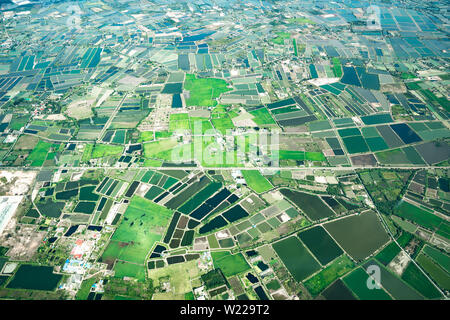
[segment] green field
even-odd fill
[[[438,265],[430,258],[422,253],[415,259],[419,264],[425,271],[441,288],[446,290],[450,290],[450,278],[448,273]]]
[[[391,243],[381,250],[375,257],[376,259],[384,265],[388,265],[397,255],[401,250],[399,246],[394,242],[391,242]]]
[[[189,116],[188,113],[179,113],[177,114],[172,114],[170,115],[169,124],[169,131],[172,132],[180,130],[189,130],[190,128]]]
[[[301,161],[305,160],[312,161],[325,161],[326,159],[322,152],[313,152],[297,151],[283,150],[279,150],[278,154],[280,160],[297,160]]]
[[[139,137],[138,142],[146,142],[154,140],[154,132],[152,131],[144,131],[139,133]]]
[[[164,292],[158,293],[158,296],[153,296],[153,299],[174,299],[181,300],[185,298],[185,294],[192,291],[192,285],[193,279],[199,279],[199,270],[196,260],[169,265],[162,268],[153,269],[149,271],[148,276],[152,281],[154,286],[160,285],[163,281],[169,281],[171,290],[168,292]]]
[[[303,283],[305,286],[312,295],[315,296],[318,294],[338,278],[344,275],[348,272],[353,269],[354,263],[348,256],[344,255],[334,261],[328,266]]]
[[[264,107],[259,109],[248,112],[255,117],[252,119],[256,124],[260,126],[269,125],[276,125],[275,121],[272,117],[267,109],[267,108]]]
[[[383,289],[369,289],[367,285],[367,281],[370,276],[361,268],[357,268],[350,274],[343,279],[344,282],[357,297],[362,300],[393,300]]]
[[[402,279],[406,282],[412,287],[414,288],[428,299],[433,299],[440,298],[441,294],[419,269],[414,263],[410,262],[406,269],[404,271],[402,275]]]
[[[211,122],[215,129],[219,131],[223,134],[226,134],[228,130],[235,128],[235,127],[230,117],[229,112],[226,107],[222,106],[219,105],[213,109],[211,116]]]
[[[418,227],[417,225],[407,220],[405,220],[397,216],[393,215],[391,216],[391,220],[395,222],[400,228],[410,233],[415,233]]]
[[[220,268],[225,276],[228,277],[238,274],[250,269],[250,267],[245,259],[241,253],[232,254],[228,251],[220,251],[216,252],[211,252],[211,254],[215,268]]]
[[[211,107],[217,104],[216,98],[220,97],[221,94],[229,91],[233,89],[227,87],[226,81],[222,79],[210,78],[197,78],[197,76],[192,74],[186,74],[186,76],[184,84],[184,88],[189,91],[189,97],[186,101],[187,106],[200,106]]]
[[[29,116],[18,116],[14,115],[9,125],[9,128],[13,130],[19,130],[27,124],[29,119]]]
[[[154,155],[156,158],[168,161],[178,162],[180,161],[184,162],[192,160],[194,156],[194,144],[192,143],[188,143],[186,144],[182,143],[178,143],[177,145],[170,149],[163,151],[160,152]]]
[[[290,18],[286,20],[288,23],[295,24],[315,24],[315,22],[307,18],[303,17],[298,17],[296,18]]]
[[[409,220],[417,224],[426,228],[434,230],[439,228],[439,227],[443,221],[443,219],[433,214],[406,201],[402,201],[394,210],[394,213],[399,216]]]
[[[119,278],[128,277],[134,278],[140,281],[144,281],[145,279],[146,272],[146,268],[144,265],[131,263],[123,261],[117,261],[114,267],[115,275],[115,277]]]
[[[305,151],[305,160],[310,161],[325,161],[326,159],[322,152],[311,152],[307,151],[306,153]]]
[[[273,188],[273,187],[267,179],[257,170],[242,170],[242,174],[247,183],[248,186],[256,192],[258,193],[262,193],[267,191]]]
[[[116,156],[120,155],[123,151],[123,146],[119,146],[102,144],[96,144],[93,148],[91,155],[91,158],[96,159],[96,158],[100,158],[108,156]]]
[[[94,277],[93,277],[83,281],[80,288],[77,293],[75,297],[76,300],[86,300],[89,294],[91,287],[96,283],[97,279]]]
[[[438,264],[445,270],[450,273],[450,257],[446,254],[437,249],[434,248],[427,245],[423,248],[423,252],[432,259]]]
[[[438,97],[431,91],[427,89],[425,90],[420,90],[420,93],[428,99],[433,103],[437,105],[439,105],[443,108],[448,112],[450,112],[450,102],[445,96],[439,97]]]
[[[219,118],[215,118],[211,119],[211,121],[214,127],[215,128],[223,134],[225,135],[227,132],[227,131],[232,129],[235,128],[235,127],[231,119],[226,115],[223,115],[225,116]]]
[[[176,139],[174,138],[168,138],[170,139],[166,139],[145,143],[143,144],[144,150],[144,156],[148,158],[159,158],[158,155],[161,156],[161,153],[168,152],[172,151],[172,150],[178,143]]]
[[[244,166],[243,161],[242,162],[243,157],[238,157],[238,153],[237,150],[230,151],[222,150],[220,145],[217,141],[216,137],[212,136],[205,136],[200,139],[194,139],[194,152],[193,150],[194,158],[196,159],[205,167],[229,167]]]
[[[297,56],[298,56],[298,51],[297,42],[295,38],[293,38],[292,45],[293,43],[294,51],[294,55]]]
[[[207,237],[209,246],[210,246],[210,248],[214,249],[219,248],[219,244],[214,234],[212,234]]]
[[[86,144],[84,148],[83,154],[81,160],[83,162],[88,162],[91,158],[91,156],[94,146],[93,144]]]
[[[278,35],[274,38],[270,40],[275,44],[281,45],[285,43],[284,42],[285,40],[290,38],[290,33],[284,32],[275,32],[276,35]]]
[[[401,164],[411,164],[406,155],[401,148],[397,148],[399,149],[394,149],[386,151],[376,152],[375,155],[378,161],[382,164],[388,165]]]
[[[339,59],[340,58],[335,57],[333,59],[332,57],[333,69],[332,67],[334,75],[339,78],[343,75],[341,63]]]
[[[213,130],[214,128],[209,119],[210,118],[195,117],[191,117],[189,122],[191,133],[195,135],[204,134],[209,130]]]
[[[103,254],[102,261],[109,263],[113,260],[118,259],[134,263],[143,264],[149,251],[155,242],[160,240],[165,230],[172,215],[172,210],[167,209],[148,200],[135,195],[131,200],[129,205],[125,213],[122,221],[112,237],[110,243]]]
[[[379,263],[372,259],[365,264],[364,267],[367,268],[370,266],[378,266],[380,269],[380,283],[383,288],[388,292],[397,300],[423,300],[424,298],[415,290],[409,286],[395,274]]]
[[[49,151],[52,144],[47,142],[43,141],[40,140],[27,158],[28,161],[31,161],[31,166],[42,166],[46,158],[46,156]]]
[[[397,241],[399,245],[403,248],[405,248],[408,244],[414,237],[413,235],[407,232],[402,232],[402,234],[398,237]]]

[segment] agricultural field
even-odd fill
[[[431,277],[439,286],[440,287],[446,290],[450,287],[450,280],[448,276],[446,271],[444,270],[431,259],[430,258],[423,254],[419,254],[416,260],[420,265]]]
[[[429,299],[435,299],[441,297],[441,294],[428,279],[418,268],[414,263],[410,263],[403,273],[401,278],[412,287],[422,294],[424,296]]]
[[[106,157],[108,156],[112,156],[119,155],[123,152],[123,147],[121,146],[113,146],[109,145],[96,144],[93,148],[90,155],[86,155],[85,157],[93,159]]]
[[[0,93],[0,300],[188,300],[192,308],[198,300],[215,300],[217,304],[234,300],[362,300],[448,300],[450,296],[450,158],[449,46],[448,1],[376,1],[377,24],[368,25],[374,7],[359,1],[207,1],[123,1],[87,0],[80,3],[61,1],[1,0]],[[177,308],[164,308],[166,318],[176,318]]]
[[[276,123],[272,117],[267,109],[263,107],[249,112],[255,118],[251,118],[257,125],[262,126],[276,125]]]
[[[231,254],[227,251],[221,252],[220,251],[211,253],[215,268],[221,269],[225,276],[232,276],[243,272],[249,269],[249,266],[242,254]]]
[[[193,74],[187,74],[184,83],[184,89],[189,91],[189,97],[186,101],[188,106],[194,106],[211,107],[217,104],[216,98],[220,97],[221,94],[227,92],[231,90],[227,85],[225,81],[221,79],[209,78],[199,78]]]
[[[122,221],[112,237],[110,243],[103,254],[102,259],[108,263],[112,260],[118,259],[133,263],[141,264],[145,261],[146,257],[154,243],[160,240],[163,233],[164,228],[172,215],[172,211],[138,196],[134,196],[124,214]]]
[[[344,255],[333,262],[328,266],[305,281],[305,285],[309,292],[314,296],[318,294],[337,279],[348,272],[354,267],[354,262]]]
[[[248,186],[254,190],[255,192],[260,193],[270,190],[273,186],[270,183],[259,171],[255,170],[244,170],[242,173],[244,178],[246,181]]]
[[[303,191],[301,187],[308,181],[310,186],[324,184],[308,178],[294,180],[295,172],[281,171],[279,178],[291,187],[278,187],[273,177],[264,175],[258,170],[242,170],[234,179],[228,170],[191,170],[174,168],[126,169],[108,169],[64,172],[57,180],[42,187],[33,207],[26,209],[21,221],[36,223],[40,221],[45,225],[63,218],[72,222],[61,232],[53,231],[49,239],[58,245],[56,251],[44,243],[36,256],[41,265],[52,267],[62,263],[64,270],[70,270],[93,249],[98,255],[98,263],[105,266],[109,276],[83,281],[76,299],[99,300],[102,294],[88,290],[103,278],[118,284],[133,279],[135,284],[120,294],[110,287],[104,296],[114,298],[138,298],[137,290],[150,286],[152,299],[196,299],[199,293],[192,289],[206,283],[207,289],[203,296],[217,298],[223,292],[251,295],[241,284],[262,277],[270,277],[260,285],[267,298],[277,298],[285,291],[295,295],[300,285],[304,288],[302,297],[333,299],[434,299],[442,297],[440,290],[447,289],[448,256],[431,244],[426,244],[419,238],[402,230],[398,220],[378,216],[374,210],[368,210],[360,193],[348,199],[343,196]],[[362,285],[369,277],[365,269],[377,263],[383,275],[380,291],[369,290]],[[32,284],[19,284],[20,272],[14,277],[9,277],[5,282],[10,291],[23,286],[32,288]],[[357,173],[340,177],[342,184],[366,182]],[[401,265],[402,249],[412,254],[419,267],[412,264]],[[382,172],[383,181],[396,181],[402,175]],[[235,179],[242,179],[249,188],[235,189]],[[390,239],[385,227],[398,234],[395,239]],[[18,247],[14,236],[4,243]],[[52,172],[48,171],[41,179],[52,179]],[[438,177],[434,185],[430,179],[430,186],[440,186]],[[447,191],[445,181],[441,179],[441,187]],[[51,288],[43,288],[43,292],[56,292]],[[234,284],[228,289],[225,281],[230,281]],[[317,176],[328,174],[317,170]],[[421,181],[421,176],[415,177],[413,181]],[[102,243],[96,248],[92,243]],[[427,279],[421,270],[433,280]]]
[[[363,268],[356,268],[353,272],[346,276],[343,280],[345,284],[359,299],[364,300],[392,300],[391,296],[384,290],[384,288],[370,290],[366,285],[367,279],[368,279],[368,275]]]
[[[272,42],[279,45],[285,44],[284,43],[285,40],[290,38],[290,34],[285,32],[276,32],[276,38],[272,39]]]
[[[52,145],[51,144],[44,141],[39,141],[27,158],[27,161],[31,161],[31,166],[38,166],[36,167],[42,166]]]
[[[419,225],[429,229],[439,229],[444,227],[449,224],[444,220],[438,216],[427,210],[423,209],[408,202],[404,201],[399,204],[395,211],[395,214],[401,217],[409,220]]]

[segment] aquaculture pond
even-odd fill
[[[20,289],[41,290],[50,291],[55,290],[58,284],[62,277],[62,275],[56,274],[53,273],[53,267],[45,266],[25,265],[21,265],[17,271],[14,277],[10,282],[7,287],[9,288]]]
[[[227,225],[228,224],[226,220],[221,216],[217,216],[210,221],[199,229],[199,233],[202,234],[204,234],[215,229],[217,229]]]
[[[318,226],[300,233],[299,232],[299,237],[311,251],[316,257],[322,265],[325,265],[336,258],[344,252],[340,248],[331,237],[321,226]]]
[[[329,217],[334,215],[334,212],[317,196],[302,192],[294,191],[287,189],[281,189],[280,192],[295,204],[312,220],[318,220]]]
[[[80,202],[79,202],[74,210],[74,212],[89,214],[90,214],[94,211],[96,203],[94,202],[82,201]]]
[[[284,239],[273,244],[273,248],[276,252],[296,281],[302,281],[310,275],[320,269],[320,265],[313,257],[299,240],[296,236],[291,236],[291,237]]]
[[[63,202],[53,202],[51,199],[47,198],[45,202],[40,202],[36,203],[36,205],[39,211],[44,215],[48,217],[54,218],[58,218],[61,214],[63,207],[64,209],[65,203]]]
[[[94,189],[95,191],[96,186],[88,186],[80,188],[80,190],[79,199],[82,200],[94,201],[98,200],[99,196],[99,195],[93,193]]]
[[[408,125],[403,123],[398,123],[400,124],[394,124],[390,126],[403,141],[406,144],[423,141],[422,140]]]
[[[371,211],[367,211],[360,214],[333,221],[325,224],[324,228],[330,233],[334,240],[338,242],[343,249],[356,260],[362,260],[371,254],[389,240],[389,237],[380,222],[375,212]]]
[[[343,67],[344,73],[343,78],[342,76],[341,82],[345,84],[353,85],[357,86],[361,86],[361,83],[355,70],[353,67]]]
[[[352,293],[345,285],[342,281],[343,280],[338,279],[331,285],[325,290],[323,291],[322,296],[323,296],[328,300],[356,300],[355,296]]]
[[[248,213],[239,205],[236,206],[223,213],[223,215],[228,221],[233,222],[244,217],[248,216]]]

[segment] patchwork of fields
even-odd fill
[[[450,296],[450,135],[448,1],[415,2],[408,0],[368,1],[185,1],[126,1],[86,0],[81,2],[1,0],[0,121],[0,300],[352,300],[448,300]],[[178,308],[164,308],[166,318]],[[373,9],[378,19],[369,26]]]

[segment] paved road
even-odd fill
[[[114,110],[110,117],[109,117],[107,122],[102,129],[98,137],[97,142],[101,142],[101,140],[105,132],[110,125],[115,116],[124,102],[128,94],[128,92],[124,94],[123,98]]]

